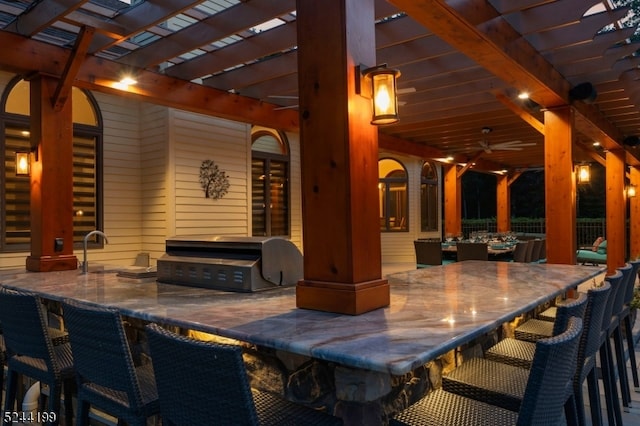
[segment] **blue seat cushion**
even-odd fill
[[[606,248],[604,253],[599,253],[598,251],[586,250],[578,250],[577,255],[577,263],[587,263],[606,264],[607,262]]]

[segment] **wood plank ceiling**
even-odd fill
[[[492,170],[540,167],[543,163],[542,109],[572,102],[576,105],[577,146],[574,161],[595,161],[605,148],[625,147],[629,164],[638,165],[638,148],[622,144],[625,138],[640,135],[640,93],[637,45],[628,41],[635,29],[619,24],[629,12],[626,8],[613,9],[607,0],[389,0],[376,0],[377,61],[400,70],[400,123],[380,128],[380,146],[387,149],[437,158],[452,155],[460,162],[476,159],[478,169]],[[23,73],[38,71],[62,76],[61,90],[70,84],[255,124],[271,125],[287,130],[297,129],[297,50],[295,0],[133,0],[132,6],[118,0],[0,0],[0,69]],[[595,102],[570,100],[569,89],[590,82],[598,93]],[[113,88],[113,83],[125,70],[134,73],[139,83],[127,93]],[[532,101],[526,103],[516,98],[520,91],[530,91]]]

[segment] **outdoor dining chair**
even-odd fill
[[[510,366],[495,362],[495,371],[501,371],[506,367],[513,369],[512,374],[523,377],[525,385],[521,390],[520,403],[515,410],[510,410],[472,398],[455,394],[443,389],[433,390],[423,398],[395,416],[390,422],[391,426],[414,425],[443,426],[512,425],[522,426],[527,425],[546,425],[557,424],[562,417],[563,408],[567,398],[567,390],[575,373],[577,348],[582,328],[582,319],[573,317],[569,321],[567,330],[557,336],[538,341],[531,370]],[[483,378],[487,382],[492,382],[492,376],[487,375]],[[508,386],[511,381],[507,381],[502,384]],[[462,364],[459,368],[474,359]],[[507,375],[506,380],[513,378]],[[481,359],[480,361],[491,362]]]
[[[72,394],[74,385],[74,367],[71,349],[69,342],[54,344],[47,323],[43,306],[39,298],[31,293],[14,291],[2,287],[0,291],[0,318],[6,350],[7,375],[4,408],[4,414],[14,412],[20,375],[24,375],[50,387],[46,412],[56,414],[47,419],[49,424],[58,424],[61,404],[61,396],[64,392],[65,422],[69,425],[73,424]],[[3,424],[11,424],[11,415],[3,417]]]
[[[94,407],[132,426],[146,426],[148,418],[158,414],[160,409],[153,371],[151,363],[135,366],[121,317],[118,310],[84,304],[76,301],[66,300],[62,303],[64,319],[69,332],[70,342],[73,350],[78,390],[77,401],[77,426],[89,425],[89,408]]]
[[[520,241],[516,243],[513,253],[513,261],[515,262],[524,263],[526,260],[527,251],[528,243],[524,241]]]
[[[456,245],[457,261],[474,260],[488,260],[488,245],[485,243],[479,243],[461,242]]]
[[[435,265],[441,265],[443,262],[442,246],[440,240],[421,240],[414,240],[414,244],[417,268],[422,268]]]
[[[146,328],[160,400],[161,413],[163,425],[182,426],[213,424],[218,426],[255,425],[265,426],[296,425],[305,426],[342,425],[342,419],[301,405],[295,404],[277,396],[250,388],[240,346],[203,341],[179,335],[150,323]]]

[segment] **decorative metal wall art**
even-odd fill
[[[213,160],[204,160],[200,167],[199,181],[205,193],[205,198],[219,199],[227,194],[230,184],[228,180],[228,177],[224,171],[219,170],[219,166],[215,164]]]

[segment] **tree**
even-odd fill
[[[633,42],[640,41],[640,30],[637,28],[640,23],[640,0],[613,0],[614,7],[621,7],[625,6],[630,7],[630,11],[625,18],[620,24],[624,27],[636,27],[636,31],[630,40]]]

